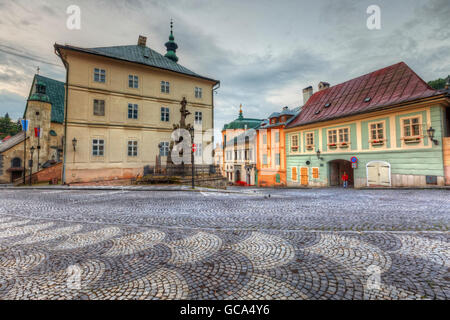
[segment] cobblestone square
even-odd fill
[[[344,190],[340,189],[270,190],[234,189],[229,192],[142,191],[130,190],[24,190],[2,189],[0,193],[0,299],[450,299],[449,255],[450,195],[449,190]]]

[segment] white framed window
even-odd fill
[[[276,166],[280,166],[280,159],[281,161],[280,153],[277,153],[275,156],[275,164]]]
[[[310,147],[314,146],[314,133],[312,132],[308,132],[310,133],[306,133],[306,144],[309,148]]]
[[[139,79],[137,75],[129,75],[128,80],[128,84],[129,88],[138,88],[139,86]]]
[[[169,108],[165,107],[161,107],[161,121],[165,122],[169,122]]]
[[[105,116],[105,100],[94,99],[93,102],[93,114],[96,116]]]
[[[291,137],[291,152],[297,152],[299,151],[298,136],[299,135],[294,135],[292,136]]]
[[[92,142],[92,155],[95,156],[104,156],[104,140],[102,139],[93,139]]]
[[[349,128],[342,128],[338,130],[339,134],[339,142],[342,143],[349,143]]]
[[[198,87],[195,87],[195,98],[197,98],[201,99],[202,97],[202,88]]]
[[[268,159],[267,154],[263,154],[263,165],[267,165],[268,163]]]
[[[406,118],[402,120],[403,130],[403,136],[404,138],[408,138],[419,137],[420,135],[421,128],[420,117],[412,117],[410,118]]]
[[[267,134],[263,134],[263,144],[267,144]]]
[[[131,157],[136,157],[138,154],[138,142],[135,140],[132,140],[128,141],[128,156]]]
[[[128,119],[138,119],[138,105],[136,104],[130,104],[132,103],[128,104]]]
[[[160,150],[160,156],[168,156],[169,152],[169,142],[162,142],[159,144]]]
[[[275,134],[275,143],[279,143],[280,138],[280,134],[279,131],[276,131]]]
[[[202,112],[196,111],[195,114],[195,124],[202,124]]]
[[[384,123],[382,122],[378,122],[380,123],[374,123],[370,124],[370,136],[371,140],[384,140]]]
[[[166,94],[170,93],[170,83],[166,81],[161,81],[161,92],[164,93],[168,93]]]
[[[96,82],[105,83],[106,81],[106,70],[98,68],[94,68],[94,81]]]
[[[333,145],[337,144],[337,130],[335,129],[331,129],[333,130],[328,130],[328,145]]]

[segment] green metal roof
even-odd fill
[[[55,44],[55,48],[61,48],[98,55],[145,65],[167,70],[211,81],[218,83],[220,81],[201,76],[186,68],[157,52],[145,46],[135,45],[89,48],[83,48],[67,45],[61,45]]]
[[[223,130],[232,129],[245,129],[245,128],[249,129],[253,129],[259,126],[262,121],[263,120],[257,119],[247,118],[243,118],[241,119],[237,119],[228,124],[224,124]]]
[[[241,104],[238,118],[228,124],[225,124],[222,130],[223,131],[229,129],[253,129],[259,126],[263,120],[251,118],[243,118],[242,106]]]
[[[44,84],[46,87],[46,95],[52,105],[51,114],[51,122],[63,123],[64,119],[64,109],[65,91],[65,87],[64,82],[59,81],[39,75],[35,75],[33,82],[33,86],[30,92],[28,100],[34,100],[43,101],[47,102],[47,100],[42,98],[36,94],[35,84]],[[26,108],[25,111],[26,114]]]
[[[37,101],[50,102],[50,98],[45,94],[35,93],[31,95],[30,96],[28,100],[33,101]]]

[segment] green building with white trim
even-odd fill
[[[301,113],[286,127],[286,153],[287,185],[293,187],[318,187],[342,185],[342,175],[346,172],[349,176],[350,185],[357,188],[366,187],[423,187],[450,184],[450,162],[448,158],[450,147],[450,108],[449,89],[434,90],[405,64],[402,62],[331,87],[321,84],[318,91],[306,101]]]

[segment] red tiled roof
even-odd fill
[[[291,128],[303,125],[352,115],[360,113],[373,111],[378,108],[396,104],[433,96],[443,93],[433,89],[426,83],[411,69],[403,62],[396,64],[359,77],[315,93],[307,102],[304,106],[301,113],[286,127]],[[370,102],[365,102],[365,98],[371,98]],[[325,108],[326,103],[331,105]]]

